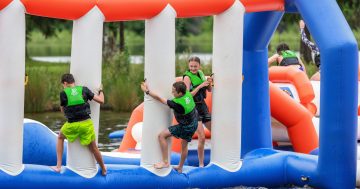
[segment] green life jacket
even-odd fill
[[[199,85],[203,83],[205,80],[206,82],[206,78],[204,74],[201,70],[198,70],[198,74],[193,74],[192,72],[188,71],[185,72],[184,76],[188,76],[190,78],[192,86],[194,87],[192,88],[196,88]]]
[[[295,53],[296,52],[294,52],[290,50],[284,50],[286,51],[281,51],[281,55],[283,58],[281,62],[277,64],[279,64],[279,66],[299,65],[301,65]]]
[[[290,50],[286,50],[281,52],[281,56],[284,58],[297,58],[296,54],[294,54],[296,53]]]
[[[82,95],[83,87],[81,86],[77,86],[73,87],[69,87],[64,89],[64,91],[67,97],[67,106],[72,106],[84,104],[85,102]]]
[[[68,122],[73,122],[85,120],[90,118],[90,116],[91,112],[89,103],[85,101],[84,97],[83,96],[83,87],[81,86],[77,86],[73,87],[69,87],[64,89],[64,91],[67,97],[67,104],[64,108],[64,112],[65,116],[68,120]]]
[[[172,101],[177,104],[181,105],[184,109],[184,113],[181,113],[174,111],[174,114],[175,118],[179,124],[184,125],[188,125],[192,124],[196,119],[197,121],[197,112],[195,108],[195,103],[191,94],[188,90],[183,96],[178,98],[174,98]]]
[[[183,76],[183,79],[186,75],[187,76],[189,77],[191,82],[190,91],[192,91],[201,84],[206,81],[206,78],[204,74],[201,70],[198,70],[198,74],[193,74],[192,72],[188,71],[185,72]],[[199,102],[203,101],[206,97],[206,87],[202,88],[197,92],[193,98],[194,98],[195,102]]]
[[[185,95],[181,96],[183,97],[175,98],[173,100],[174,102],[180,105],[184,108],[185,111],[183,115],[185,115],[191,112],[195,107],[195,103],[191,94],[189,91],[186,91]]]

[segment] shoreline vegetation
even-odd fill
[[[120,112],[130,112],[143,101],[143,97],[144,95],[140,88],[140,84],[143,80],[144,70],[144,64],[129,64],[129,56],[125,53],[123,53],[118,56],[114,56],[112,60],[103,63],[102,74],[102,80],[105,98],[105,103],[102,107],[102,109]],[[60,111],[59,93],[63,89],[60,80],[62,74],[70,72],[70,64],[38,62],[28,59],[26,61],[26,72],[29,78],[27,85],[25,87],[25,113],[31,113],[51,111]],[[187,65],[186,61],[180,60],[177,56],[176,63],[176,76],[180,76],[185,72]],[[208,76],[211,72],[211,64],[201,66],[204,72]]]
[[[144,37],[130,31],[125,31],[125,50],[119,54],[119,51],[109,53],[112,55],[103,58],[102,79],[106,101],[102,108],[108,110],[117,111],[130,112],[143,101],[143,94],[139,87],[144,75],[144,64],[130,64],[130,55],[143,55],[144,51]],[[60,78],[63,73],[68,73],[70,69],[70,64],[39,62],[26,58],[26,72],[29,77],[29,81],[25,88],[25,112],[30,113],[52,111],[59,111],[59,94],[62,89],[60,82]],[[38,31],[32,31],[29,36],[31,40],[27,41],[27,57],[36,56],[70,56],[71,50],[71,30],[61,30],[54,36],[46,37]],[[196,35],[191,34],[185,35],[180,35],[177,33],[176,39],[177,49],[177,53],[191,56],[193,52],[212,53],[212,33],[207,30]],[[297,23],[287,26],[283,32],[276,31],[269,45],[269,57],[275,52],[276,45],[281,42],[287,42],[292,50],[299,51],[300,45],[300,36]],[[181,76],[185,71],[187,66],[186,59],[180,59],[178,54],[176,57],[176,76]],[[305,62],[308,76],[311,77],[317,70],[316,66],[311,62]],[[206,75],[211,74],[211,62],[210,64],[202,65],[202,69]],[[360,45],[360,28],[352,31]],[[206,28],[212,28],[211,24],[207,23]],[[106,46],[106,39],[104,39],[104,49]]]

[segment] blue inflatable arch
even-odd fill
[[[320,144],[317,168],[310,181],[311,185],[318,186],[322,188],[355,188],[356,177],[357,145],[357,111],[358,71],[358,46],[355,38],[340,9],[335,1],[319,0],[314,1],[306,0],[292,0],[286,2],[286,12],[297,12],[301,14],[321,52],[321,110],[320,133]],[[245,16],[244,49],[244,64],[243,71],[245,78],[243,88],[243,99],[243,118],[242,155],[258,148],[271,148],[270,109],[268,91],[269,91],[267,62],[269,41],[282,17],[283,12],[264,12],[260,13],[252,13]]]

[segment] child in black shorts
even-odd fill
[[[158,169],[165,168],[169,167],[170,165],[168,158],[168,149],[167,138],[173,136],[181,139],[181,157],[179,165],[174,169],[181,173],[186,158],[188,154],[188,144],[191,140],[193,135],[197,129],[197,112],[195,108],[195,103],[192,96],[190,92],[186,90],[186,86],[183,81],[173,83],[172,93],[175,98],[171,100],[167,100],[150,91],[144,81],[141,85],[141,89],[148,95],[162,103],[169,106],[170,108],[174,110],[174,114],[176,119],[179,124],[171,126],[167,129],[163,130],[159,135],[159,141],[161,149],[162,155],[162,162],[154,164],[154,167]]]
[[[197,111],[199,116],[198,121],[198,127],[197,131],[198,137],[198,151],[199,167],[204,167],[204,156],[205,134],[204,129],[202,125],[203,123],[207,129],[211,131],[211,116],[209,112],[208,108],[205,102],[206,95],[206,91],[211,92],[212,90],[212,86],[213,78],[211,77],[206,78],[203,72],[200,70],[201,66],[200,62],[200,58],[193,56],[188,61],[188,69],[183,76],[183,80],[187,88],[193,96],[196,106]]]

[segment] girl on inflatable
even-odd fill
[[[196,105],[196,109],[199,115],[197,132],[198,136],[198,149],[199,167],[204,167],[204,156],[205,134],[204,129],[202,123],[206,126],[207,129],[211,131],[211,116],[209,112],[208,108],[205,102],[206,95],[206,91],[212,92],[212,84],[213,80],[212,77],[206,78],[204,74],[200,69],[200,58],[193,56],[188,61],[188,70],[184,73],[183,78],[184,83],[185,83],[187,88],[191,93],[194,99]]]

